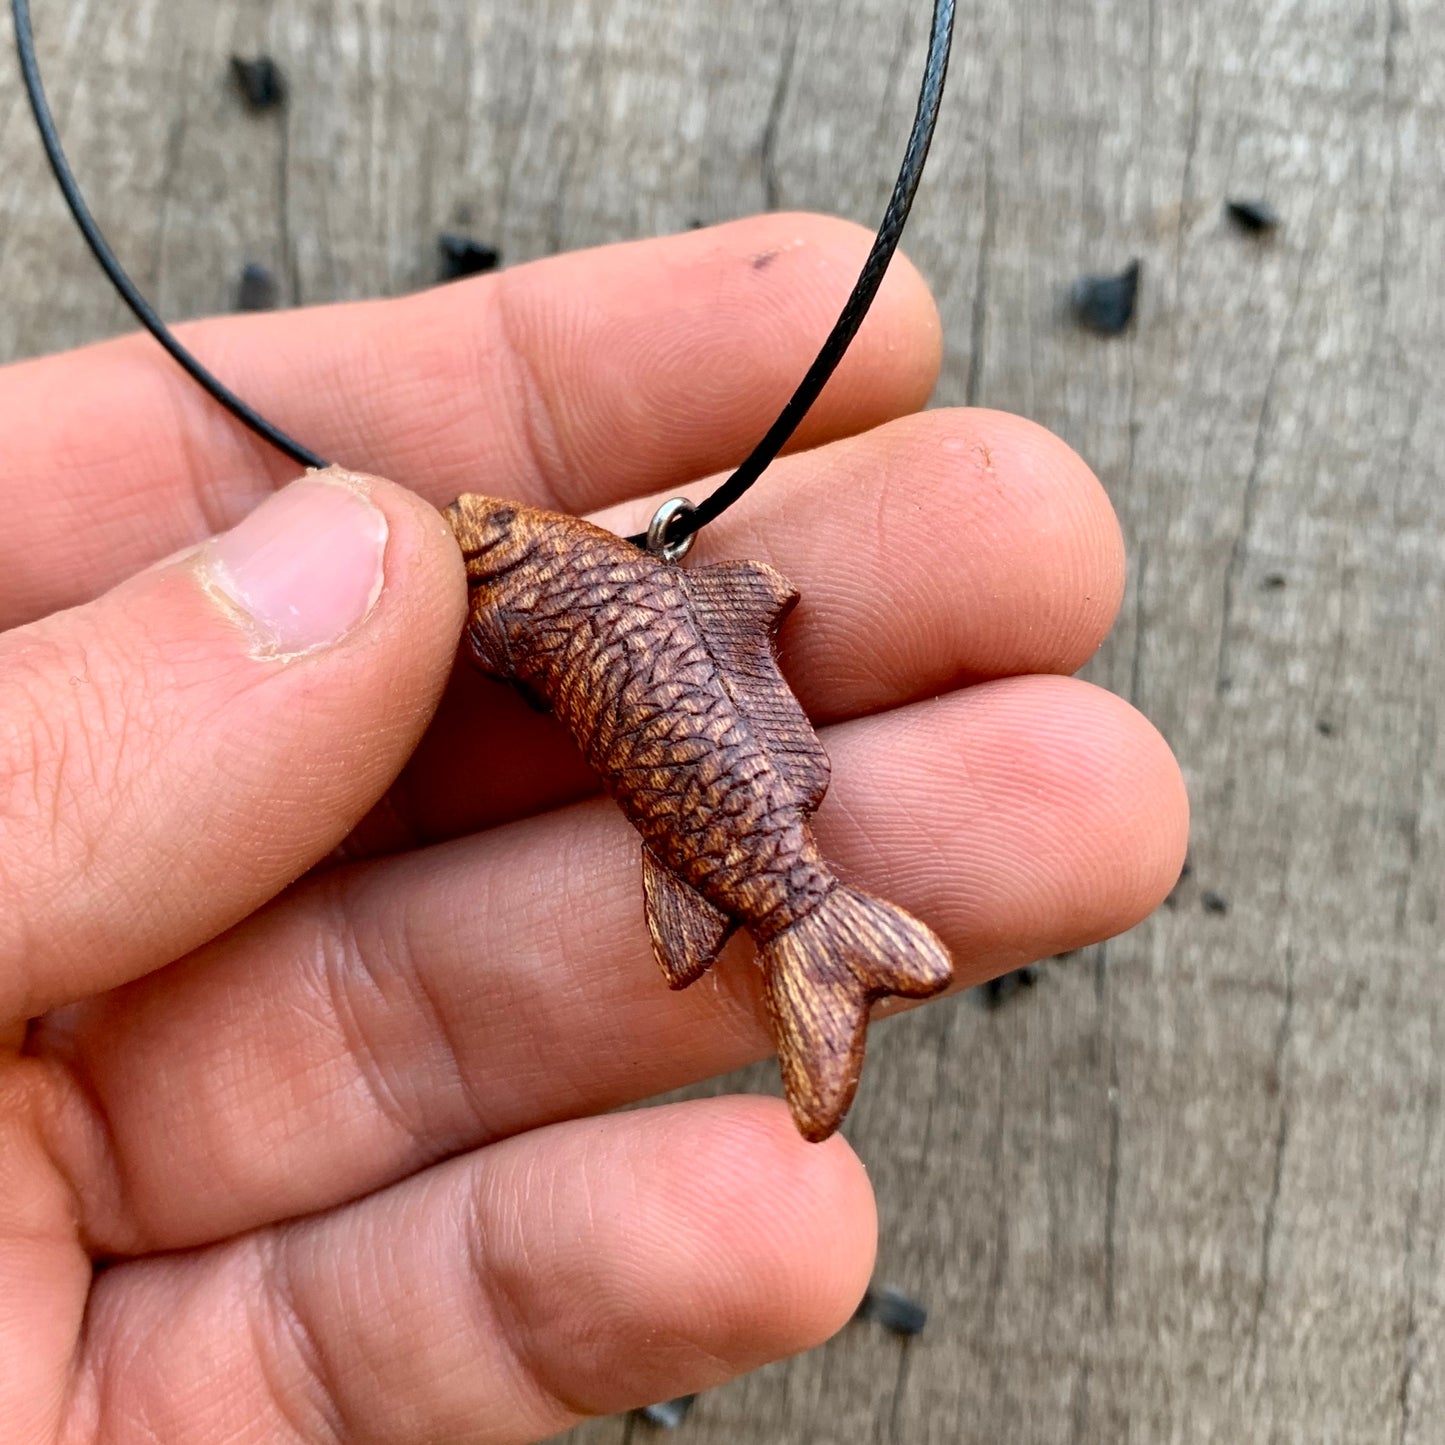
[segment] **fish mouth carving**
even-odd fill
[[[500,562],[497,566],[481,572],[474,573],[471,569],[470,563],[484,556],[486,552],[494,550],[497,544],[493,543],[481,551],[468,554],[467,583],[470,592],[486,587],[493,587],[511,575],[520,571],[531,564],[533,556],[530,550],[517,557]]]
[[[463,555],[466,560],[470,561],[479,560],[496,550],[506,539],[506,534],[499,534],[480,545],[464,550]]]

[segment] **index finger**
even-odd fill
[[[189,347],[253,406],[305,444],[351,469],[387,475],[440,504],[469,489],[581,513],[723,470],[752,447],[798,382],[845,298],[872,238],[858,226],[822,217],[781,213],[701,231],[565,255],[402,299],[201,322],[178,330]],[[156,559],[232,525],[269,490],[292,478],[296,465],[253,437],[180,372],[148,337],[135,337],[0,370],[0,493],[7,498],[7,524],[0,532],[0,629],[88,599]],[[799,448],[859,432],[922,406],[938,374],[941,334],[932,301],[916,270],[899,258],[849,355],[794,441]]]

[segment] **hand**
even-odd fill
[[[649,957],[635,837],[550,724],[456,661],[465,600],[459,555],[434,508],[469,488],[552,505],[633,530],[662,498],[727,466],[757,438],[812,356],[868,244],[862,231],[815,217],[775,216],[663,240],[568,256],[400,301],[197,324],[188,342],[243,395],[324,454],[407,485],[284,484],[292,468],[237,427],[143,338],[0,370],[0,816],[0,1438],[21,1442],[525,1442],[576,1419],[698,1389],[823,1339],[847,1318],[870,1273],[876,1222],[866,1174],[846,1143],[803,1144],[776,1100],[740,1098],[604,1113],[763,1056],[769,1047],[753,968],[733,958],[688,994],[669,994]],[[700,540],[696,558],[763,558],[802,588],[782,662],[835,760],[818,836],[840,868],[934,925],[955,952],[962,985],[1130,927],[1163,898],[1181,863],[1187,808],[1177,768],[1156,732],[1121,700],[1070,678],[1110,626],[1123,586],[1120,535],[1103,490],[1067,447],[1024,420],[979,410],[919,413],[939,366],[940,326],[919,276],[900,261],[861,337],[789,457]]]

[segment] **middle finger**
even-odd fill
[[[952,409],[906,417],[869,433],[779,461],[763,485],[701,534],[691,567],[732,556],[768,561],[800,588],[804,599],[782,634],[783,669],[806,711],[819,724],[877,712],[989,677],[1076,671],[1099,646],[1113,622],[1123,583],[1122,541],[1108,498],[1085,464],[1061,441],[1024,418],[986,410]],[[516,694],[465,666],[458,670],[431,728],[395,788],[350,843],[352,858],[449,839],[591,795],[598,784],[559,727],[528,709]],[[602,524],[627,533],[645,526],[656,500],[602,515]]]

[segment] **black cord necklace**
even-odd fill
[[[675,511],[651,545],[676,548],[738,500],[781,452],[836,370],[871,306],[899,244],[920,182],[939,114],[955,23],[956,0],[934,0],[930,38],[918,104],[903,162],[872,249],[845,306],[817,356],[779,416],[743,463],[700,504]],[[90,210],[64,152],[41,79],[28,0],[11,0],[22,77],[49,163],[70,210],[93,255],[116,290],[139,321],[192,379],[246,427],[303,467],[324,468],[328,462],[261,415],[221,381],[179,341],[123,269]],[[650,545],[646,532],[630,539],[639,546]]]
[[[955,0],[936,0],[921,96],[903,166],[869,258],[836,324],[796,391],[750,457],[702,503],[674,499],[659,508],[647,533],[626,540],[580,519],[486,496],[462,496],[445,511],[467,566],[470,651],[485,672],[515,684],[530,701],[556,714],[642,838],[643,891],[654,953],[670,986],[683,989],[709,970],[730,935],[741,926],[757,943],[765,994],[790,1108],[804,1137],[820,1141],[838,1128],[857,1086],[871,1004],[883,996],[925,997],[946,987],[953,975],[947,951],[930,930],[897,907],[841,883],[822,856],[808,824],[829,786],[829,758],[778,668],[774,637],[799,594],[767,564],[739,560],[685,570],[679,566],[699,530],[738,499],[777,456],[836,369],[874,299],[903,232],[936,125],[954,22]],[[183,348],[126,275],[91,216],[60,146],[36,64],[27,0],[12,0],[23,75],[52,167],[92,252],[135,314],[191,377],[242,422],[301,465],[323,469],[327,464],[256,413]]]

